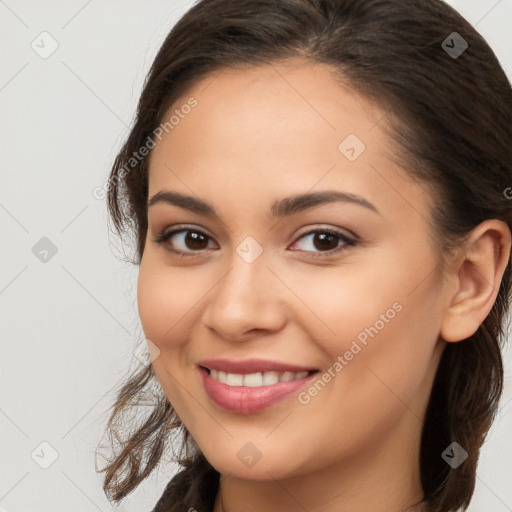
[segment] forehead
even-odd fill
[[[150,164],[149,197],[163,189],[171,189],[205,198],[217,195],[219,203],[244,193],[246,204],[258,204],[269,197],[302,193],[313,188],[334,188],[369,197],[373,203],[394,203],[403,215],[404,196],[414,201],[410,188],[414,186],[392,160],[394,149],[392,142],[381,128],[386,119],[386,112],[336,79],[331,66],[295,59],[243,69],[225,69],[205,77],[188,90],[170,109],[166,118],[173,114],[180,121],[165,133],[153,151]],[[192,109],[183,107],[193,98],[196,103]],[[419,200],[425,191],[416,190]]]
[[[272,143],[282,151],[291,140],[294,144],[300,136],[313,139],[327,138],[326,143],[336,142],[349,133],[356,133],[361,139],[385,117],[385,112],[375,104],[370,102],[335,78],[334,69],[324,64],[310,62],[295,58],[281,62],[240,69],[224,69],[203,78],[171,106],[169,114],[178,110],[193,96],[197,101],[197,107],[188,115],[194,119],[194,128],[206,143],[216,136],[216,143],[231,146],[250,136],[253,143],[265,143],[267,147]],[[181,122],[172,129],[174,135],[187,131],[186,125],[193,122]],[[377,130],[373,135],[379,135]]]

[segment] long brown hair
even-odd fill
[[[143,254],[147,227],[148,157],[129,162],[153,135],[171,106],[197,81],[222,68],[258,65],[297,56],[330,65],[345,84],[388,111],[389,134],[398,144],[397,163],[414,178],[432,187],[436,236],[442,256],[461,243],[473,228],[486,219],[501,219],[512,229],[512,202],[504,191],[512,185],[512,87],[495,54],[475,28],[442,0],[212,0],[199,0],[172,28],[151,66],[139,101],[135,123],[113,165],[108,184],[108,208],[117,234],[136,236],[136,265]],[[445,512],[467,507],[474,491],[479,452],[496,413],[503,386],[501,347],[504,339],[504,316],[510,304],[511,265],[509,260],[492,310],[473,336],[461,342],[447,344],[437,372],[427,410],[421,444],[420,471],[428,512]],[[105,472],[104,489],[109,499],[117,502],[127,496],[153,471],[167,450],[172,432],[182,439],[181,450],[175,457],[183,468],[166,487],[166,511],[209,510],[218,487],[219,473],[211,467],[190,436],[164,395],[156,393],[147,420],[139,426],[123,420],[155,376],[151,363],[132,376],[119,391],[106,430],[119,444],[107,466],[99,471]],[[465,463],[453,470],[440,455],[455,440],[469,453]],[[461,55],[450,54],[456,31],[468,45]]]

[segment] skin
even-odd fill
[[[427,186],[412,182],[390,157],[394,148],[382,129],[386,113],[335,80],[328,66],[294,59],[244,70],[224,70],[197,83],[171,109],[178,108],[193,96],[199,104],[160,140],[150,157],[149,199],[162,189],[187,194],[211,203],[221,217],[217,220],[170,204],[158,203],[148,208],[148,231],[138,279],[138,307],[145,336],[160,350],[152,364],[163,390],[206,458],[222,474],[214,511],[325,511],[354,512],[406,510],[423,499],[419,468],[420,432],[435,373],[445,345],[471,336],[492,308],[510,252],[510,232],[505,224],[493,219],[476,227],[465,248],[449,259],[445,273],[441,272],[439,251],[431,234],[430,192]],[[301,404],[294,395],[258,413],[246,415],[224,411],[210,401],[194,367],[200,359],[219,357],[238,359],[257,357],[302,365],[327,371],[366,327],[372,326],[397,302],[403,307],[308,404]],[[374,205],[379,213],[355,204],[338,202],[317,206],[282,219],[269,217],[272,201],[289,195],[333,189],[359,195]],[[359,243],[327,256],[310,231],[327,227],[358,238]],[[182,232],[160,245],[153,238],[184,223],[208,236],[201,245],[185,244]],[[365,143],[367,149],[352,163],[337,148],[350,133]],[[264,252],[249,264],[235,250],[248,235],[254,238]],[[253,467],[245,467],[236,454],[250,441],[262,455]],[[187,252],[193,256],[173,255],[166,246]],[[343,240],[336,238],[327,249],[345,246]]]

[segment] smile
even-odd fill
[[[211,360],[209,361],[201,361],[197,366],[202,384],[211,402],[222,410],[242,414],[252,414],[263,410],[298,392],[310,382],[318,370],[309,370],[304,367],[268,361],[256,360],[241,361]]]

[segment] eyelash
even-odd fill
[[[344,234],[331,228],[320,228],[301,234],[297,240],[301,239],[312,234],[329,234],[337,237],[345,244],[340,247],[327,251],[312,252],[311,257],[326,257],[343,252],[358,244],[357,240],[348,237]],[[211,238],[205,233],[199,230],[189,226],[183,226],[179,228],[166,233],[164,232],[157,236],[153,237],[153,241],[159,244],[164,244],[175,234],[185,232],[193,232],[202,235],[211,240]],[[167,245],[165,245],[165,249],[170,253],[186,257],[193,257],[204,251],[196,251],[186,252],[173,249]],[[307,253],[311,253],[311,251],[302,251]]]

